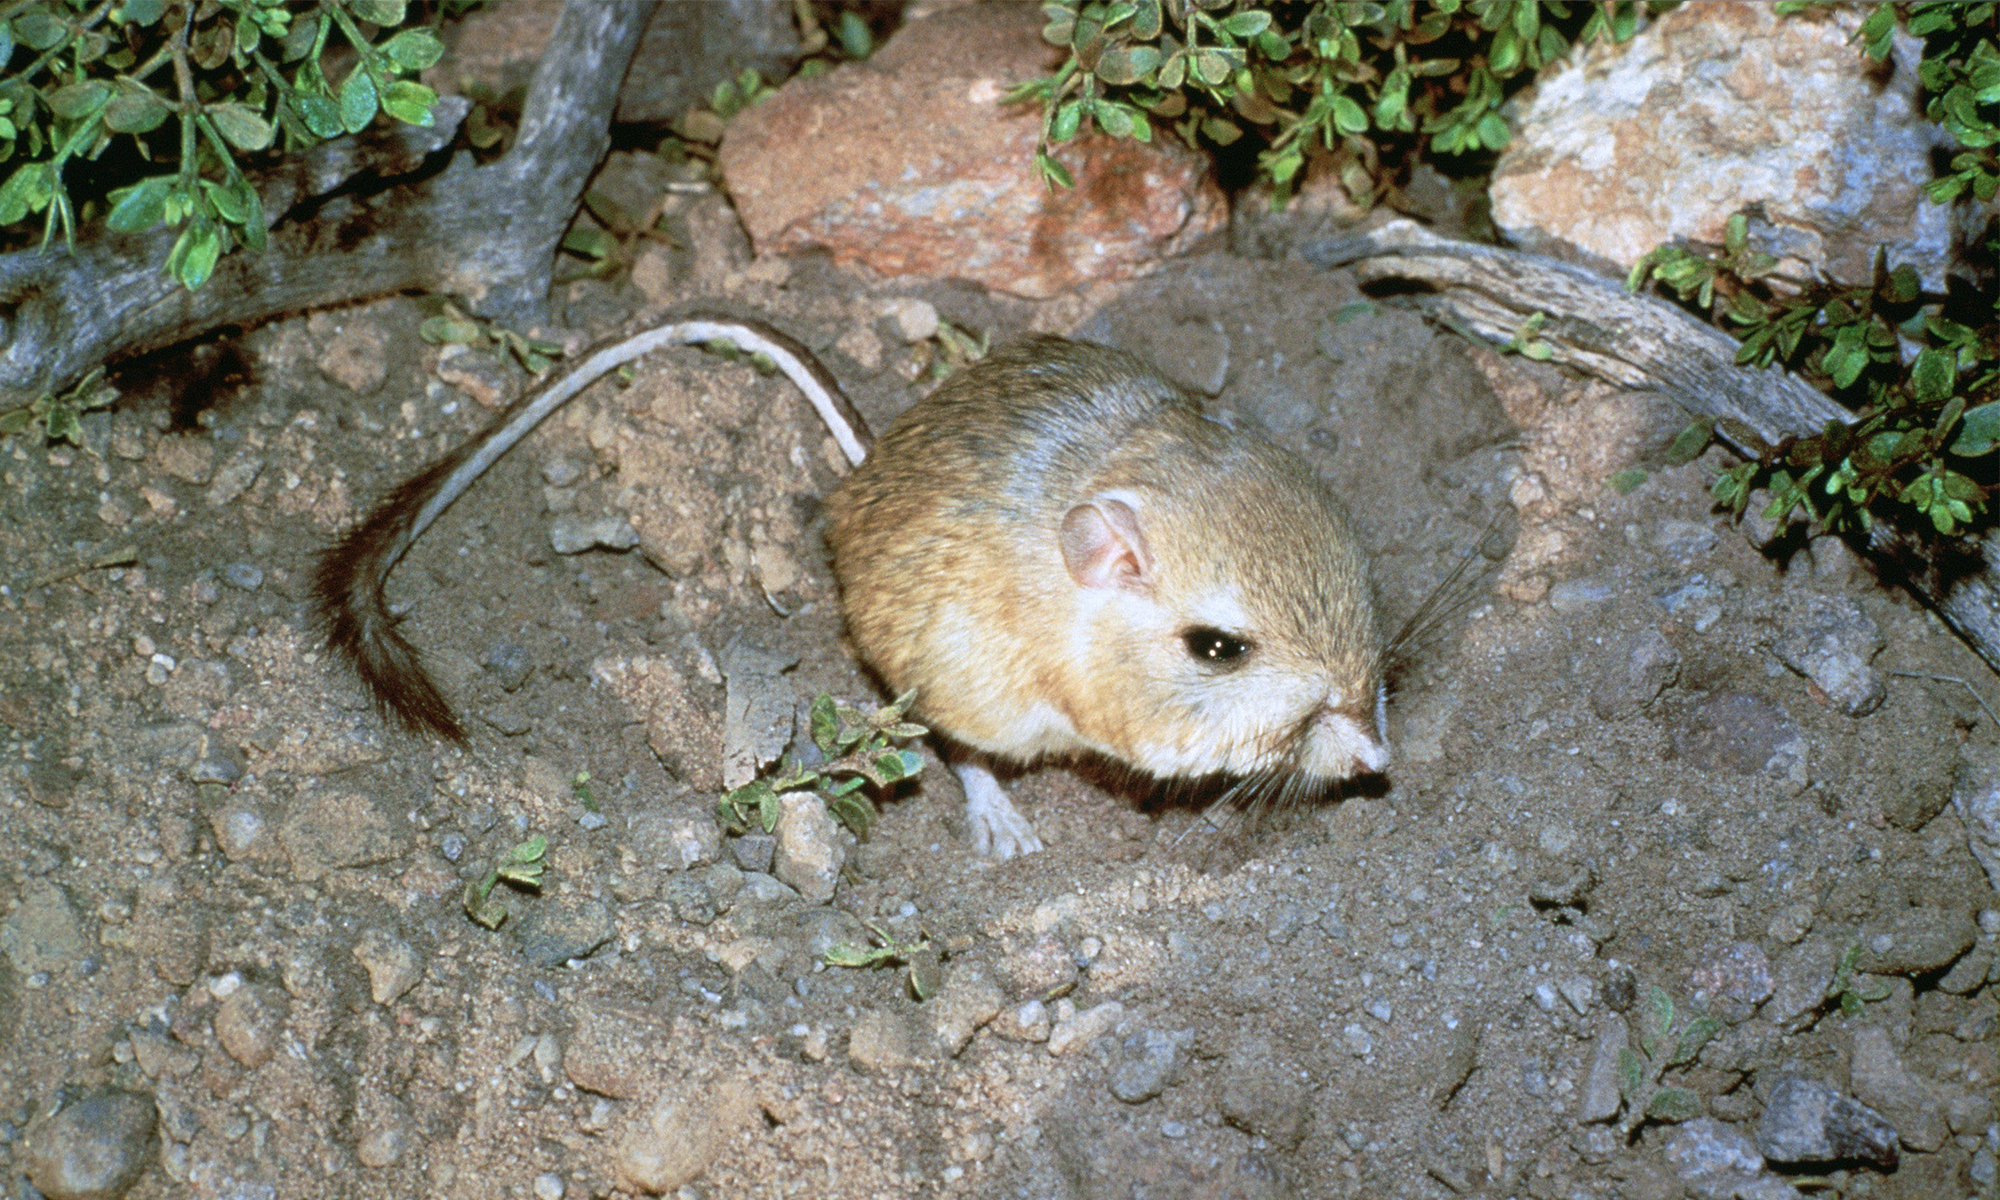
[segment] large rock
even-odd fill
[[[1760,229],[1765,249],[1782,257],[1787,275],[1824,272],[1845,283],[1869,282],[1876,245],[1885,242],[1890,260],[1914,265],[1931,287],[1941,287],[1951,244],[1947,210],[1923,200],[1919,188],[1930,179],[1934,129],[1917,102],[1913,44],[1901,42],[1889,63],[1876,66],[1851,39],[1867,9],[1855,6],[1785,17],[1767,3],[1713,0],[1676,9],[1620,47],[1600,41],[1540,81],[1515,116],[1515,138],[1496,168],[1491,190],[1493,221],[1512,241],[1530,248],[1623,270],[1660,243],[1683,239],[1721,245],[1728,216],[1751,205],[1760,205],[1770,224]]]
[[[1207,173],[1208,160],[1163,136],[1149,144],[1094,136],[1055,150],[1076,181],[1075,188],[1052,190],[1037,176],[1032,158],[1040,133],[1039,105],[1000,103],[1011,85],[1051,72],[1058,52],[1038,38],[1042,15],[1033,5],[998,4],[955,7],[908,24],[871,60],[791,83],[731,121],[719,159],[731,195],[759,253],[824,247],[838,260],[861,263],[882,274],[957,277],[1020,296],[1047,297],[1089,280],[1134,278],[1223,228],[1227,216],[1224,195]]]

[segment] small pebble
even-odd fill
[[[1757,1128],[1756,1143],[1764,1158],[1779,1164],[1823,1163],[1849,1159],[1868,1161],[1886,1170],[1894,1170],[1899,1159],[1899,1136],[1884,1116],[1822,1083],[1796,1076],[1783,1076],[1773,1086]]]
[[[229,585],[243,592],[252,593],[260,589],[265,580],[265,571],[256,564],[248,562],[235,562],[223,566],[220,571],[221,579]]]
[[[605,514],[593,517],[566,514],[556,517],[550,524],[550,546],[557,554],[576,555],[593,549],[626,550],[638,545],[639,535],[629,519],[620,514]]]
[[[154,1153],[157,1112],[152,1097],[121,1091],[101,1091],[72,1102],[32,1132],[20,1163],[29,1181],[49,1200],[110,1200],[123,1194],[136,1183]]]
[[[524,647],[510,642],[498,642],[489,648],[483,663],[486,670],[492,673],[504,691],[511,693],[520,689],[526,682],[534,667],[534,659]]]
[[[1178,1065],[1178,1049],[1170,1034],[1156,1029],[1147,1029],[1126,1038],[1120,1046],[1118,1061],[1111,1074],[1110,1089],[1116,1098],[1127,1104],[1138,1104],[1162,1094]]]

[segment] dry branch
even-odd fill
[[[1355,237],[1329,240],[1306,247],[1302,253],[1318,266],[1350,266],[1364,285],[1419,284],[1419,306],[1447,325],[1491,341],[1505,343],[1538,311],[1546,318],[1537,336],[1552,348],[1554,360],[1621,386],[1658,391],[1696,417],[1734,419],[1769,443],[1820,430],[1829,419],[1849,422],[1854,414],[1781,369],[1754,369],[1735,364],[1736,341],[1672,305],[1648,295],[1628,293],[1620,282],[1553,258],[1442,238],[1409,221],[1396,221]],[[1864,549],[1934,608],[1992,668],[2000,672],[2000,533],[1989,533],[1979,542],[1948,542],[1911,536],[1877,521]]]
[[[301,155],[258,183],[271,229],[265,252],[226,255],[205,287],[189,294],[160,267],[177,233],[169,229],[80,240],[74,255],[57,249],[0,256],[0,412],[25,405],[43,394],[66,389],[103,362],[183,341],[219,327],[252,324],[277,315],[407,290],[451,292],[467,299],[481,315],[522,323],[542,314],[556,246],[576,211],[585,183],[609,146],[609,123],[620,86],[654,5],[573,0],[566,6],[536,69],[516,143],[501,159],[479,168],[464,154],[441,161],[467,106],[462,99],[445,99],[435,128],[402,127],[370,136],[339,139]]]

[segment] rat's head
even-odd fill
[[[1324,782],[1382,770],[1390,759],[1382,712],[1383,654],[1371,603],[1365,561],[1338,503],[1301,460],[1266,443],[1225,431],[1205,436],[1198,463],[1152,460],[1144,467],[1108,476],[1106,487],[1068,509],[1061,523],[1061,556],[1078,595],[1070,652],[1086,660],[1091,698],[1077,731],[1100,748],[1158,777],[1217,773]],[[1148,484],[1163,470],[1178,476],[1170,489]]]

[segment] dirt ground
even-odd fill
[[[1455,618],[1405,658],[1390,712],[1398,758],[1382,781],[1276,822],[1207,827],[1198,800],[1045,765],[1014,785],[1048,850],[993,866],[967,848],[955,782],[935,764],[846,855],[830,902],[812,902],[769,872],[770,843],[722,839],[713,816],[726,729],[724,673],[774,663],[787,701],[875,695],[845,647],[818,521],[838,456],[788,384],[693,349],[658,354],[572,403],[480,483],[414,548],[390,591],[473,730],[463,750],[390,731],[313,640],[305,588],[315,553],[377,496],[477,428],[526,378],[500,351],[426,346],[411,299],[298,318],[248,332],[202,377],[192,359],[151,364],[116,410],[89,415],[82,447],[0,444],[0,804],[10,847],[0,874],[0,1156],[12,1194],[237,1197],[571,1196],[1484,1197],[1873,1196],[1992,1196],[1999,903],[1948,798],[1961,762],[1999,744],[1996,679],[1934,619],[1828,540],[1772,549],[1708,507],[1707,464],[1654,469],[1680,419],[1654,398],[1614,393],[1472,344],[1306,266],[1207,257],[1136,285],[1034,306],[953,287],[868,283],[819,262],[750,264],[741,244],[695,218],[692,250],[656,250],[633,284],[570,284],[558,315],[576,345],[670,302],[709,296],[770,317],[814,346],[878,426],[922,393],[924,306],[994,337],[1071,329],[1148,353],[1319,462],[1355,509],[1391,628],[1474,546],[1499,559]],[[1730,1168],[1790,1076],[1853,1094],[1894,1124],[1892,1170],[1867,1139],[1826,1161]],[[460,890],[529,835],[548,839],[549,876],[496,932],[467,920]],[[919,1002],[903,969],[826,967],[829,946],[868,943],[868,926],[927,945],[943,989]],[[1858,667],[1872,711],[1785,665],[1815,639]],[[1669,1042],[1705,1013],[1715,1034],[1685,1063],[1641,1034],[1663,997],[1675,1006]],[[640,548],[557,553],[552,529],[638,525]],[[1619,1048],[1653,1070],[1620,1097]],[[90,1193],[92,1148],[110,1167],[109,1191]],[[1606,481],[1634,465],[1650,472],[1624,495]],[[1652,1087],[1679,1089],[1641,1121]]]

